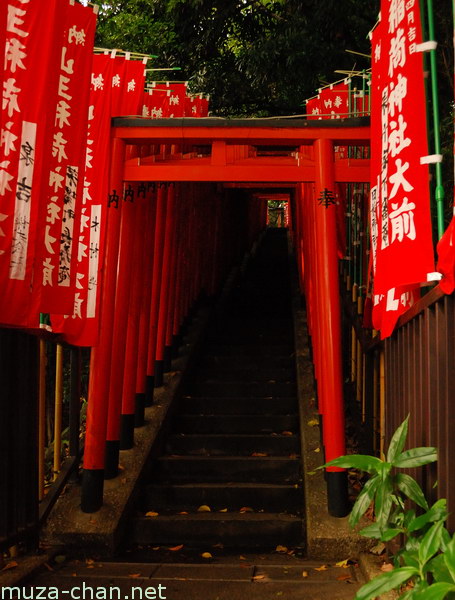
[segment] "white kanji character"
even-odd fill
[[[172,105],[179,105],[179,97],[176,95],[171,95],[170,97],[169,104]]]
[[[92,73],[91,79],[91,83],[95,91],[104,89],[104,79],[102,73],[101,73],[96,76]]]
[[[85,258],[88,256],[87,253],[88,245],[83,243],[84,236],[80,236],[79,240],[78,249],[78,262],[80,262]]]
[[[134,79],[132,79],[132,80],[128,82],[127,87],[127,92],[129,92],[134,91],[136,87],[136,83]]]
[[[331,99],[327,99],[329,100],[324,100],[324,104],[325,108],[331,108],[333,103]]]
[[[11,121],[5,124],[5,129],[1,129],[0,142],[0,147],[4,145],[4,155],[7,156],[12,152],[16,151],[15,141],[19,138],[10,130],[14,122]]]
[[[407,78],[399,74],[398,76],[396,85],[392,83],[390,85],[390,91],[388,99],[388,110],[390,115],[394,118],[395,112],[395,107],[399,108],[398,109],[398,113],[402,111],[402,104],[403,100],[407,95]]]
[[[381,42],[380,42],[376,44],[374,50],[374,58],[375,62],[378,62],[380,60],[381,54]]]
[[[18,96],[22,89],[15,87],[16,79],[10,78],[3,82],[3,102],[2,104],[3,110],[7,109],[9,117],[13,117],[14,111],[21,112],[17,100]]]
[[[47,222],[53,225],[60,217],[60,213],[61,209],[55,202],[57,202],[58,198],[59,197],[55,196],[51,198],[51,202],[47,205],[47,211],[48,213],[46,219]]]
[[[84,287],[82,283],[82,279],[83,280],[85,276],[84,273],[81,273],[77,272],[76,275],[76,288],[79,289],[84,289]]]
[[[86,214],[86,208],[83,208],[81,212],[80,233],[81,233],[86,229],[90,227],[90,216]]]
[[[342,105],[343,101],[341,97],[337,95],[334,101],[334,105],[337,109],[338,108]]]
[[[407,0],[406,5],[406,10],[409,11],[415,6],[415,0]]]
[[[113,76],[112,81],[112,87],[120,87],[121,81],[120,75],[118,74],[117,74]]]
[[[84,301],[84,299],[80,297],[80,293],[75,293],[74,306],[72,318],[74,319],[77,318],[82,318],[82,304]]]
[[[9,69],[8,68],[8,63],[10,63],[9,70],[13,73],[15,73],[17,68],[23,69],[25,70],[26,68],[23,61],[28,55],[23,51],[26,47],[16,37],[6,41],[5,54],[5,70]]]
[[[409,42],[414,42],[415,40],[417,35],[417,31],[416,27],[410,27],[408,31],[408,38]]]
[[[92,139],[88,138],[87,141],[86,153],[85,162],[86,169],[90,169],[93,168],[92,162],[93,158],[93,148],[91,147],[94,143]]]
[[[54,134],[52,150],[52,155],[57,158],[58,162],[60,162],[64,159],[67,160],[67,156],[65,151],[65,147],[67,143],[67,141],[63,136],[62,132],[58,132]]]
[[[58,95],[63,98],[64,98],[69,101],[73,100],[72,99],[72,96],[68,93],[69,87],[67,84],[70,83],[71,79],[61,74],[59,77],[58,91]]]
[[[43,261],[43,278],[42,285],[44,286],[48,285],[53,286],[53,284],[52,277],[55,266],[51,264],[51,258],[49,257]]]
[[[148,107],[145,105],[143,105],[142,110],[142,116],[145,117],[149,117],[150,115],[150,113]]]
[[[56,167],[55,171],[50,171],[49,178],[49,186],[53,186],[54,188],[54,192],[55,194],[59,188],[60,190],[63,186],[64,177],[60,173],[61,169],[60,165],[59,167]]]
[[[406,59],[406,40],[403,29],[399,28],[397,31],[396,36],[391,39],[391,44],[389,52],[389,68],[388,73],[391,78],[394,74],[394,70],[405,65]]]
[[[391,205],[394,210],[390,212],[389,217],[391,224],[391,244],[397,239],[400,243],[405,236],[412,240],[416,239],[416,233],[414,221],[414,214],[415,204],[412,202],[408,202],[408,198],[404,197],[401,205],[399,208],[398,203],[391,203]]]
[[[389,136],[389,152],[393,158],[396,156],[405,148],[411,144],[410,138],[405,138],[405,132],[407,125],[402,114],[398,114],[398,121],[391,121],[390,126],[392,130]]]
[[[19,28],[24,24],[24,20],[21,18],[27,14],[27,11],[21,9],[12,5],[13,4],[8,4],[7,29],[8,32],[12,33],[24,38],[30,34],[28,32]]]
[[[92,200],[91,193],[90,195],[90,190],[91,182],[84,177],[84,182],[82,200],[82,204],[86,204]]]
[[[319,108],[315,107],[314,109],[313,107],[311,114],[316,115],[320,114],[320,112]]]
[[[56,241],[55,237],[51,236],[50,231],[50,225],[47,225],[45,229],[45,245],[46,249],[49,254],[55,254],[55,252],[52,246]]]
[[[61,60],[60,67],[62,71],[69,75],[75,74],[74,73],[74,66],[75,60],[73,59],[69,59],[66,61],[67,48],[68,47],[64,46],[62,47]]]
[[[72,43],[74,38],[76,45],[85,45],[85,39],[86,35],[84,29],[78,30],[77,29],[76,25],[75,25],[69,29],[68,36],[68,43]]]
[[[62,129],[64,125],[70,126],[69,117],[72,117],[70,112],[71,106],[64,100],[60,100],[57,105],[55,119],[55,125]]]
[[[396,172],[389,177],[389,182],[393,185],[389,195],[389,199],[392,199],[397,193],[400,187],[401,186],[405,192],[409,192],[415,188],[405,179],[404,174],[409,168],[409,162],[402,163],[402,159],[395,159]]]
[[[405,15],[405,0],[391,0],[389,8],[389,15],[388,19],[389,23],[389,33],[393,33],[396,29],[403,19]]]
[[[4,195],[8,191],[13,191],[9,184],[14,178],[7,170],[10,164],[10,161],[4,161],[0,163],[0,195]]]

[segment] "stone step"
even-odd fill
[[[240,396],[256,397],[279,396],[296,396],[297,392],[297,388],[295,382],[274,382],[271,380],[266,382],[232,381],[227,381],[217,380],[219,381],[195,382],[188,382],[186,389],[188,395],[194,396],[223,397],[221,398]]]
[[[278,414],[285,415],[299,412],[296,398],[292,397],[202,397],[183,396],[179,403],[179,411],[184,414],[198,414],[213,415],[217,414],[246,415],[267,415]]]
[[[202,505],[207,505],[215,512],[225,509],[232,511],[238,511],[244,507],[250,507],[256,511],[281,512],[296,514],[303,511],[303,489],[296,484],[235,483],[231,484],[201,484],[190,483],[170,486],[155,484],[151,484],[146,487],[143,507],[144,511],[195,511]]]
[[[213,363],[206,366],[200,366],[193,374],[192,379],[202,382],[213,380],[225,380],[230,379],[233,381],[243,382],[247,381],[252,382],[289,382],[295,380],[295,369],[291,366],[287,368],[268,366],[264,366],[261,360],[256,361],[256,364],[245,365],[243,361],[236,359],[226,364],[221,363],[217,365]]]
[[[196,415],[176,415],[174,418],[174,432],[179,433],[226,433],[243,434],[280,433],[284,431],[297,432],[299,427],[298,417],[295,415],[223,415],[208,415],[204,416]]]
[[[253,376],[255,371],[270,371],[271,379],[279,379],[273,375],[275,371],[282,372],[280,371],[290,372],[294,379],[295,371],[295,361],[294,356],[266,356],[262,355],[248,356],[243,354],[240,359],[235,355],[221,355],[205,354],[198,363],[198,367],[201,371],[213,369],[215,373],[217,370],[224,371],[232,371],[238,373],[245,371],[246,373],[251,372]]]
[[[163,481],[179,483],[195,482],[199,483],[206,482],[248,482],[271,483],[300,483],[300,462],[297,458],[281,457],[213,457],[179,456],[163,456],[156,460],[156,477]]]
[[[130,541],[138,545],[152,544],[157,546],[164,544],[190,544],[194,545],[222,543],[226,547],[272,547],[278,545],[302,545],[304,540],[304,532],[302,519],[296,516],[276,513],[211,513],[184,515],[145,517],[138,518],[133,522]]]
[[[287,436],[280,434],[275,435],[219,434],[172,434],[165,443],[165,450],[167,454],[176,455],[209,455],[213,456],[222,455],[234,456],[238,455],[249,456],[255,452],[264,453],[275,456],[288,456],[292,454],[300,455],[300,441],[298,435]]]
[[[290,344],[262,345],[246,344],[232,345],[234,344],[208,344],[204,353],[214,356],[237,356],[276,357],[285,357],[289,358],[294,356],[294,346]]]

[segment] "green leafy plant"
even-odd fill
[[[394,589],[401,589],[400,600],[442,600],[446,598],[455,598],[455,536],[451,537],[445,526],[447,515],[446,499],[440,499],[430,507],[420,485],[402,469],[418,467],[437,461],[437,450],[432,447],[421,447],[404,450],[408,431],[409,415],[393,434],[385,460],[370,455],[346,455],[328,462],[324,467],[334,466],[344,468],[354,468],[367,472],[370,477],[357,498],[349,517],[350,526],[355,527],[373,502],[376,521],[359,531],[360,535],[387,542],[399,536],[403,543],[394,557],[394,568],[365,584],[357,593],[355,600],[369,600]],[[406,508],[405,501],[414,503],[415,508]],[[417,516],[416,509],[422,513]]]

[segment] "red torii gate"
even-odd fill
[[[324,443],[327,461],[345,453],[344,415],[341,344],[340,304],[335,212],[322,204],[310,206],[303,193],[304,183],[314,183],[315,197],[335,188],[336,183],[369,182],[369,159],[339,158],[334,151],[335,146],[369,146],[370,138],[369,120],[365,119],[327,120],[323,121],[279,118],[267,119],[146,119],[128,117],[114,119],[112,133],[113,140],[110,185],[110,193],[121,190],[125,182],[221,182],[229,186],[248,187],[258,189],[293,189],[297,190],[295,212],[292,216],[293,229],[301,237],[312,238],[313,247],[307,239],[296,247],[297,253],[310,252],[317,281],[305,283],[317,286],[319,298],[325,300],[315,310],[319,342],[315,352],[322,359],[317,373],[320,410],[324,419]],[[102,482],[105,465],[104,446],[106,438],[108,402],[106,390],[101,390],[88,408],[82,499],[82,509],[90,513],[102,505]],[[333,468],[327,474],[329,510],[335,517],[347,514],[345,471]],[[112,243],[118,242],[119,214],[113,219],[109,218],[109,230],[114,231]],[[104,367],[101,359],[98,364],[100,374]],[[298,256],[298,260],[303,266],[303,256]]]

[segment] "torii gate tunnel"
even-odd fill
[[[235,220],[222,224],[223,211],[209,206],[212,198],[204,196],[193,211],[213,211],[213,229],[199,235],[188,211],[182,216],[176,210],[186,189],[193,196],[195,187],[210,181],[219,194],[223,188],[245,188],[258,203],[248,214],[250,238],[265,227],[267,205],[264,198],[288,196],[290,229],[299,269],[301,291],[305,294],[318,390],[318,407],[323,419],[323,442],[327,461],[345,453],[340,301],[335,197],[337,183],[369,183],[369,159],[344,157],[339,148],[368,147],[370,140],[369,120],[365,119],[328,120],[272,119],[143,119],[130,117],[113,119],[110,188],[111,208],[108,219],[100,341],[92,353],[81,509],[91,513],[102,505],[103,479],[118,470],[118,449],[129,447],[132,427],[139,422],[153,388],[162,383],[163,366],[170,343],[204,279],[209,277],[208,287],[213,293],[223,271],[218,238]],[[140,217],[127,216],[129,202],[120,202],[124,187],[143,186],[147,182],[156,182],[156,206],[152,215],[144,218],[154,222],[154,239],[143,238],[147,247],[142,249],[128,242],[128,229],[142,222]],[[332,467],[327,473],[329,512],[337,517],[346,515],[346,472]],[[138,357],[135,404],[123,398],[119,390],[135,384],[116,380],[116,354],[122,354],[125,366],[133,355]],[[194,254],[199,243],[205,263],[186,279],[177,268],[179,257],[176,247],[183,234]],[[131,264],[135,261],[153,261],[151,288],[129,296]],[[120,315],[140,312],[134,299],[150,293],[150,314],[136,319],[136,340],[128,337]],[[187,258],[190,270],[194,263],[191,255]],[[206,236],[213,238],[214,245],[207,244]],[[148,337],[138,331],[145,326]],[[232,226],[231,236],[239,232]]]

